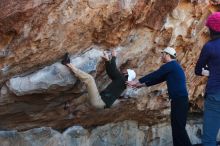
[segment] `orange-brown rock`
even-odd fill
[[[59,129],[63,129],[75,124],[79,124],[85,127],[90,127],[107,123],[128,120],[134,120],[141,124],[148,125],[152,125],[161,122],[166,122],[169,118],[169,102],[167,97],[165,84],[140,89],[136,91],[130,90],[126,92],[130,98],[117,107],[103,110],[96,110],[85,102],[86,94],[86,90],[83,84],[76,80],[70,73],[64,74],[60,73],[60,66],[59,62],[64,53],[68,51],[74,59],[81,57],[95,48],[100,52],[104,50],[116,48],[118,55],[117,64],[119,68],[134,68],[137,73],[138,78],[156,69],[161,65],[160,58],[160,53],[161,49],[167,46],[172,46],[177,49],[178,59],[185,71],[187,78],[187,83],[192,104],[191,111],[201,111],[203,102],[204,88],[206,82],[206,78],[196,77],[194,73],[194,68],[201,49],[203,45],[209,38],[204,23],[208,15],[213,11],[218,10],[218,7],[211,5],[205,0],[192,1],[177,0],[164,1],[160,0],[57,0],[1,0],[0,7],[0,81],[1,88],[0,105],[0,129],[16,129],[21,130],[44,126],[48,126]],[[93,62],[92,69],[86,66],[83,69],[91,73],[95,77],[97,85],[100,91],[110,82],[104,70],[103,61],[99,60]],[[63,109],[65,101],[70,101],[71,105],[71,109],[69,112]],[[61,82],[66,74],[72,83]],[[49,76],[39,76],[43,69]],[[34,83],[25,81],[34,81],[29,78],[35,79]],[[12,84],[15,79],[17,84]]]

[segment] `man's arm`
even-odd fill
[[[151,86],[164,82],[166,80],[164,76],[161,76],[161,77],[155,80],[153,80],[147,84],[147,86]]]
[[[147,85],[145,86],[150,86],[161,83],[162,82],[166,80],[165,78],[166,76],[170,71],[170,67],[166,64],[162,66],[157,70],[139,79],[140,84],[141,83],[145,83]]]
[[[128,86],[132,87],[133,88],[140,88],[146,86],[150,86],[161,83],[162,82],[166,80],[165,77],[166,75],[169,71],[170,70],[169,67],[163,66],[161,68],[156,71],[153,72],[143,77],[138,80],[132,81],[128,81],[126,82]]]

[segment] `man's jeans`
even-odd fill
[[[191,143],[185,128],[187,119],[188,107],[188,97],[178,97],[180,98],[172,99],[171,102],[171,125],[172,129],[173,145],[176,146],[191,146]]]
[[[76,68],[76,67],[71,65],[70,69],[74,72],[75,76],[79,78],[81,82],[85,83],[85,85],[86,85],[89,97],[89,100],[91,104],[92,105],[97,108],[101,108],[101,109],[105,107],[105,104],[101,98],[101,97],[97,88],[94,78],[89,74]]]
[[[216,140],[218,132],[220,128],[220,101],[217,100],[215,100],[220,98],[220,94],[207,94],[205,99],[204,108],[203,131],[203,137],[202,142],[203,140],[203,146],[216,146]]]

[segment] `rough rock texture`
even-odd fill
[[[179,61],[183,67],[186,73],[191,105],[191,112],[201,112],[203,107],[203,97],[206,78],[196,77],[194,73],[194,67],[203,44],[208,40],[208,32],[204,25],[206,18],[211,12],[219,10],[219,5],[217,1],[202,0],[171,0],[167,1],[161,0],[52,0],[1,0],[0,5],[0,93],[0,129],[5,130],[11,129],[22,130],[44,126],[50,127],[62,130],[73,125],[79,124],[87,128],[99,125],[127,120],[133,120],[141,124],[150,126],[162,122],[169,122],[169,103],[165,84],[140,89],[136,91],[128,89],[125,95],[129,100],[120,103],[119,106],[109,109],[101,110],[97,110],[90,106],[86,101],[87,96],[85,86],[75,78],[71,72],[59,63],[62,56],[68,51],[71,55],[71,62],[83,70],[93,75],[100,91],[110,82],[104,70],[104,63],[100,57],[103,50],[116,49],[118,53],[117,64],[119,68],[133,68],[137,73],[138,77],[142,76],[156,69],[161,65],[160,60],[160,53],[161,49],[167,46],[172,46],[176,48]],[[70,102],[70,110],[64,110],[63,108],[66,101]]]
[[[17,77],[11,78],[7,84],[7,85],[12,92],[19,96],[27,94],[38,93],[42,93],[45,89],[46,91],[44,92],[50,92],[48,91],[50,88],[52,93],[59,91],[65,90],[61,88],[63,87],[67,87],[76,83],[76,78],[74,78],[72,74],[67,67],[66,67],[59,62],[57,62],[38,71],[34,73],[21,77]],[[80,69],[85,71],[86,72],[96,71],[96,65],[102,54],[102,52],[94,49],[87,52],[81,56],[73,59],[69,58],[71,59],[71,64],[73,64]]]
[[[87,130],[80,126],[74,126],[67,129],[62,134],[50,128],[37,128],[23,132],[9,131],[1,131],[0,136],[1,146],[15,146],[13,145],[20,146],[114,146],[172,146],[172,141],[171,130],[170,125],[166,123],[162,123],[157,125],[151,126],[142,126],[137,124],[139,123],[132,121],[126,121],[122,122],[116,123],[111,123],[103,126],[97,127],[95,129]],[[189,124],[187,124],[187,132],[189,133],[190,139],[193,144],[201,143],[201,136],[202,128],[201,121],[189,121]],[[218,135],[218,139],[220,138]]]

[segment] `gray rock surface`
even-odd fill
[[[12,78],[7,82],[7,86],[8,86],[10,90],[18,96],[21,96],[27,94],[39,93],[50,92],[50,90],[57,91],[57,90],[62,91],[75,84],[76,80],[76,79],[67,67],[66,67],[59,62],[57,62],[53,64],[28,75],[24,76],[20,76]],[[71,63],[75,65],[77,67],[88,73],[96,70],[97,63],[98,63],[102,54],[101,50],[93,49],[91,50],[90,50],[78,57],[74,56],[71,56]]]
[[[0,131],[0,139],[1,143],[0,146],[61,146],[171,146],[172,142],[171,129],[169,124],[163,123],[151,126],[138,125],[138,123],[133,121],[124,121],[124,122],[105,124],[107,125],[97,127],[90,131],[80,126],[74,126],[69,128],[61,134],[61,133],[50,128],[42,127],[44,128],[37,128],[23,132],[9,131]],[[187,125],[187,131],[189,135],[190,139],[193,144],[201,143],[201,139],[202,127],[201,122],[191,120]]]

